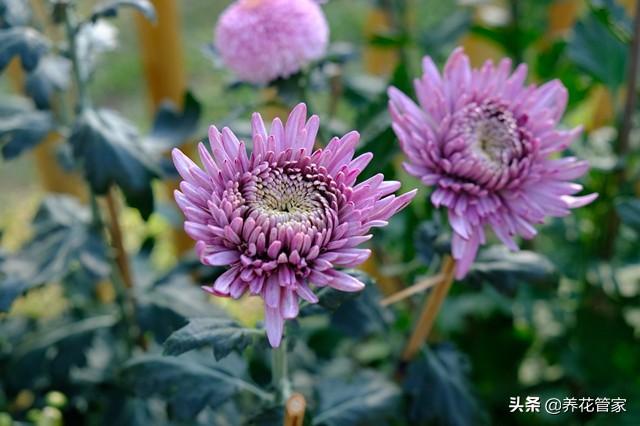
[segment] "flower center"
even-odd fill
[[[270,167],[255,176],[251,184],[245,187],[244,196],[251,211],[268,218],[273,226],[293,225],[297,224],[306,227],[323,227],[324,222],[330,208],[330,199],[335,198],[329,188],[330,184],[325,176],[316,173],[307,166],[303,171],[294,165],[279,167]]]
[[[461,130],[468,142],[468,146],[475,155],[483,160],[490,168],[498,168],[508,165],[512,159],[522,156],[522,146],[519,136],[517,121],[511,112],[503,106],[493,101],[488,101],[480,105],[473,103],[467,106],[464,112],[464,118],[461,124]]]

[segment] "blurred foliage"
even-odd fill
[[[464,45],[475,63],[500,54],[528,64],[533,83],[558,77],[570,92],[566,126],[583,124],[587,132],[565,153],[588,159],[593,168],[581,184],[601,194],[598,201],[567,218],[551,220],[519,253],[510,253],[493,240],[483,248],[468,277],[454,287],[440,315],[434,341],[408,365],[398,360],[424,296],[420,294],[386,309],[379,306],[383,280],[398,289],[436,271],[451,242],[443,215],[431,207],[425,191],[371,241],[377,264],[370,277],[353,270],[368,285],[361,295],[320,290],[320,304],[301,306],[300,317],[288,326],[292,387],[308,398],[306,425],[377,424],[640,425],[640,148],[635,127],[627,151],[621,152],[618,137],[625,97],[638,91],[625,85],[633,23],[627,9],[613,0],[517,0],[494,2],[333,0],[324,5],[331,26],[333,43],[324,59],[288,80],[273,82],[271,95],[236,80],[219,66],[209,43],[214,19],[228,2],[193,2],[184,6],[186,57],[193,93],[186,93],[181,109],[166,102],[152,118],[144,115],[144,88],[129,12],[155,17],[150,1],[80,2],[72,17],[65,1],[44,2],[45,17],[18,0],[0,0],[0,89],[5,90],[9,74],[19,69],[19,93],[0,99],[0,147],[3,159],[0,183],[2,212],[20,209],[20,225],[0,237],[0,351],[0,424],[145,424],[282,424],[282,409],[275,402],[267,345],[254,301],[212,303],[197,286],[211,283],[222,270],[201,266],[191,253],[177,260],[167,249],[168,225],[180,221],[158,184],[175,176],[163,153],[188,139],[205,134],[208,123],[232,126],[247,135],[250,112],[306,101],[311,111],[322,116],[321,141],[354,128],[362,133],[359,153],[370,151],[376,156],[364,175],[382,172],[409,188],[421,185],[404,172],[387,111],[386,88],[391,84],[410,94],[425,53],[441,64],[456,44]],[[53,131],[67,141],[58,158],[63,168],[82,171],[96,199],[88,206],[70,196],[46,195],[35,209],[16,180],[24,176],[24,156]],[[509,414],[510,396],[554,397],[626,397],[626,413]],[[100,198],[117,186],[130,207],[123,216],[134,287],[124,287],[105,227]],[[381,73],[366,68],[363,58],[372,51],[389,53]],[[364,28],[373,9],[389,18],[382,28]]]

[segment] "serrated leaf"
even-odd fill
[[[400,392],[396,385],[389,381],[383,376],[371,371],[363,370],[350,379],[340,378],[325,378],[320,380],[318,387],[320,401],[317,413],[311,424],[319,426],[366,425],[374,424],[381,425],[387,423],[385,419],[391,419],[399,403]]]
[[[71,62],[66,58],[54,55],[46,55],[39,61],[38,65],[34,71],[28,74],[25,83],[25,93],[31,97],[39,109],[48,109],[50,106],[50,101],[52,94],[67,88],[70,80]]]
[[[368,336],[372,334],[385,331],[392,320],[392,316],[391,311],[380,306],[381,295],[376,285],[369,277],[364,274],[354,275],[360,280],[366,283],[365,289],[360,292],[353,298],[344,302],[330,317],[331,326],[349,336],[357,338]]]
[[[81,267],[96,280],[107,275],[110,269],[107,251],[99,231],[92,226],[90,211],[73,198],[68,196],[51,196],[44,200],[33,221],[34,236],[21,250],[5,259],[0,265],[0,274],[5,275],[0,281],[0,311],[8,310],[14,299],[24,292],[35,287],[62,279],[75,266]]]
[[[94,7],[94,8],[89,19],[94,22],[100,19],[116,17],[120,9],[126,7],[135,9],[142,13],[148,20],[155,22],[156,18],[155,8],[151,2],[147,0],[112,0],[103,2]]]
[[[218,366],[201,365],[188,357],[174,358],[150,355],[136,358],[126,363],[123,369],[122,374],[124,385],[135,394],[143,398],[160,397],[168,402],[174,414],[180,419],[188,419],[193,418],[208,405],[211,409],[218,407],[227,401],[235,394],[244,389],[255,389],[254,385],[235,375],[231,371]]]
[[[26,25],[28,23],[31,16],[31,12],[27,3],[23,0],[0,0],[0,28],[7,28]]]
[[[156,341],[161,344],[176,330],[186,325],[191,317],[207,317],[228,318],[227,314],[219,307],[208,302],[207,295],[196,283],[188,272],[179,268],[158,279],[154,279],[154,268],[147,261],[142,262],[136,257],[134,273],[137,279],[135,288],[137,305],[136,314],[140,328],[145,333],[152,333]]]
[[[261,331],[257,330],[244,328],[234,321],[226,318],[192,318],[186,326],[174,332],[164,343],[164,355],[169,355],[176,356],[189,351],[207,346],[212,348],[215,359],[219,360],[227,356],[233,351],[241,352],[245,348],[252,342],[254,337]]]
[[[468,377],[470,367],[467,359],[451,345],[443,344],[432,349],[425,348],[409,366],[404,387],[411,398],[409,410],[409,417],[412,422],[419,423],[431,423],[452,426],[464,426],[476,423],[478,412],[477,403],[472,393]]]
[[[616,200],[616,210],[622,222],[633,229],[638,233],[640,233],[640,199],[636,198],[633,199],[629,198],[625,198]]]
[[[426,221],[420,224],[416,233],[414,243],[416,251],[423,263],[429,265],[438,251],[437,244],[438,237],[442,234],[442,227],[434,220]]]
[[[4,70],[10,61],[16,56],[20,57],[22,68],[26,71],[30,72],[35,69],[41,57],[49,50],[50,44],[44,35],[32,28],[28,27],[14,27],[0,30],[0,73]]]
[[[0,109],[0,145],[2,145],[2,155],[5,160],[9,160],[15,158],[25,151],[34,147],[44,140],[49,133],[56,128],[55,121],[50,111],[40,111],[29,108],[17,109],[11,111],[7,108]]]
[[[319,290],[317,294],[319,301],[317,304],[307,304],[305,303],[301,304],[300,317],[325,313],[326,311],[333,312],[339,308],[343,303],[356,297],[357,297],[358,293],[352,292],[343,292],[327,287]]]
[[[610,89],[615,90],[624,82],[627,65],[627,46],[616,38],[606,25],[591,13],[582,20],[576,23],[573,30],[573,35],[569,43],[568,50],[569,57],[574,63],[599,81],[607,85]]]
[[[481,251],[471,268],[466,278],[473,282],[488,282],[499,290],[509,293],[514,293],[519,283],[544,284],[550,283],[556,278],[556,269],[552,262],[542,254],[524,250],[512,252],[503,246],[491,246]]]
[[[8,370],[13,381],[21,386],[29,386],[36,382],[41,381],[43,376],[48,380],[59,381],[68,379],[71,368],[86,365],[86,352],[97,333],[112,328],[118,321],[117,317],[110,315],[103,315],[74,321],[56,322],[37,332],[28,334],[19,341],[14,343]]]
[[[151,152],[145,148],[138,132],[132,124],[113,111],[104,109],[99,110],[87,109],[76,120],[70,138],[70,142],[73,147],[74,155],[84,165],[85,175],[93,190],[97,194],[105,194],[112,185],[118,185],[122,190],[129,205],[138,209],[144,219],[148,218],[153,211],[154,203],[151,181],[158,173],[159,153]]]
[[[172,102],[163,102],[160,106],[154,120],[151,132],[147,138],[147,143],[160,149],[167,150],[180,145],[193,135],[197,129],[199,119],[201,112],[201,105],[191,92],[186,92],[184,96],[183,107],[181,112]]]

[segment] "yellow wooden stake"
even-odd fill
[[[163,101],[169,100],[182,108],[183,98],[187,86],[186,81],[179,9],[177,0],[150,0],[156,11],[156,22],[150,22],[140,14],[136,14],[136,24],[140,41],[143,66],[150,96],[151,108],[155,111]],[[193,248],[194,243],[184,232],[181,226],[174,230],[175,249],[179,255]],[[173,200],[173,192],[177,187],[178,181],[166,183],[167,195]],[[192,156],[196,153],[193,145],[183,148],[187,155]]]
[[[303,425],[306,407],[306,401],[303,395],[299,393],[293,393],[287,401],[285,405],[285,415],[284,426],[301,426]]]
[[[399,59],[399,53],[397,49],[390,47],[371,46],[368,42],[375,34],[391,30],[392,26],[392,18],[387,11],[374,5],[369,11],[366,19],[364,31],[365,41],[367,43],[363,52],[363,61],[366,72],[370,74],[382,76],[390,75],[396,67]]]
[[[411,360],[418,352],[425,343],[434,324],[438,313],[449,291],[454,280],[455,261],[451,257],[447,256],[443,261],[442,269],[441,273],[443,278],[441,282],[435,286],[431,292],[427,297],[419,318],[407,345],[403,353],[402,358],[405,362]]]

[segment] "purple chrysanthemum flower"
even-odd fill
[[[357,177],[372,158],[371,152],[353,158],[360,134],[351,132],[341,138],[333,138],[325,149],[312,150],[320,122],[316,115],[306,121],[306,105],[300,103],[291,113],[285,125],[276,117],[268,133],[260,114],[254,113],[252,120],[253,149],[251,155],[247,154],[244,142],[238,140],[230,129],[224,128],[221,133],[213,125],[208,133],[213,157],[201,143],[198,148],[204,171],[177,149],[173,150],[174,164],[184,180],[175,194],[176,201],[186,216],[185,230],[196,242],[196,252],[205,265],[230,267],[206,291],[217,295],[238,298],[246,292],[264,298],[266,328],[270,344],[276,348],[280,344],[284,320],[297,317],[299,298],[313,304],[318,300],[311,287],[328,287],[349,292],[361,290],[365,284],[335,267],[356,267],[370,256],[370,250],[356,247],[371,237],[370,228],[385,226],[389,218],[405,206],[415,196],[415,190],[397,197],[393,193],[400,188],[400,182],[386,181],[381,173],[359,184],[355,184]]]
[[[511,62],[506,58],[496,66],[488,60],[481,69],[472,69],[462,49],[458,48],[452,53],[441,75],[431,59],[425,56],[423,63],[424,75],[414,83],[420,107],[397,89],[389,88],[390,106],[394,130],[408,159],[404,167],[411,174],[420,178],[425,185],[434,186],[430,201],[437,207],[444,206],[448,209],[449,222],[453,229],[452,253],[456,263],[456,276],[461,279],[471,266],[480,244],[485,244],[485,226],[490,226],[498,238],[513,251],[519,249],[514,239],[517,234],[529,240],[537,234],[533,224],[543,222],[546,216],[566,216],[569,210],[592,202],[598,195],[575,196],[583,187],[569,180],[582,176],[588,169],[588,163],[572,157],[560,158],[551,155],[567,148],[582,129],[560,130],[556,127],[564,112],[568,95],[562,83],[555,80],[538,87],[534,85],[524,86],[528,67],[522,63],[511,75]]]
[[[327,48],[329,32],[327,21],[318,3],[312,0],[238,0],[229,6],[220,16],[215,32],[215,45],[224,63],[242,80],[253,83],[267,83],[278,78],[284,78],[294,74],[309,63],[323,56]]]

